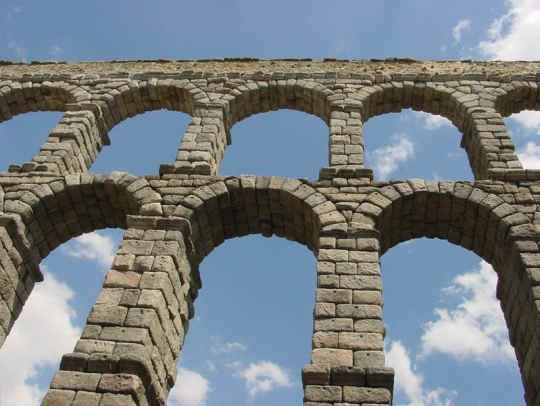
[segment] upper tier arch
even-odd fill
[[[74,85],[60,81],[34,81],[30,80],[22,81],[13,81],[9,80],[0,82],[0,122],[8,120],[16,115],[29,112],[46,111],[67,111],[67,104],[76,102],[77,98],[87,93]]]

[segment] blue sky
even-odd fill
[[[73,61],[158,58],[185,59],[236,57],[278,58],[293,57],[362,59],[409,56],[418,59],[495,59],[540,60],[540,5],[537,0],[432,2],[428,0],[311,2],[203,1],[199,2],[145,1],[41,2],[7,0],[0,5],[0,59],[26,61],[52,59]],[[307,248],[284,239],[250,236],[227,241],[201,263],[203,284],[179,366],[180,376],[168,402],[171,406],[300,404],[302,395],[300,368],[310,361],[315,281],[315,258]],[[395,246],[382,257],[387,361],[397,370],[394,404],[419,406],[490,405],[524,404],[519,372],[508,344],[502,314],[494,297],[495,273],[475,254],[440,240],[417,239]],[[0,354],[0,404],[38,405],[62,354],[72,351],[122,235],[121,230],[106,230],[80,237],[57,248],[42,264],[46,280],[36,288]],[[408,178],[473,180],[466,156],[459,146],[460,134],[447,120],[409,110],[371,118],[364,126],[367,162],[379,180]],[[316,179],[320,167],[327,166],[327,126],[319,119],[301,112],[286,110],[255,115],[235,125],[231,131],[233,143],[226,152],[221,175],[257,174]],[[172,162],[189,117],[181,112],[155,111],[126,120],[111,131],[112,146],[106,147],[91,170],[98,173],[122,169],[141,176],[157,172],[160,163]],[[4,141],[0,154],[0,170],[30,160],[62,114],[56,112],[27,113],[0,124],[0,136]],[[524,166],[540,168],[540,112],[525,112],[506,120]]]

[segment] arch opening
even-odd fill
[[[0,171],[7,171],[10,165],[15,165],[19,166],[30,161],[38,154],[43,143],[46,142],[48,133],[55,128],[63,113],[50,111],[39,112],[20,114],[0,124],[0,136],[3,143],[0,153],[0,163],[1,161]]]
[[[525,109],[507,116],[504,120],[507,128],[512,138],[515,147],[515,151],[521,163],[525,169],[540,169],[540,143],[537,138],[540,134],[540,111],[536,111],[531,109]]]
[[[316,116],[299,111],[283,109],[254,115],[236,124],[231,130],[232,144],[226,150],[220,171],[221,175],[239,175],[245,173],[260,175],[270,175],[312,179],[316,178],[320,167],[328,165],[328,126]]]
[[[410,109],[405,109],[398,113],[389,113],[373,117],[364,123],[363,131],[366,156],[366,166],[374,169],[375,179],[382,180],[394,179],[397,174],[402,178],[422,178],[428,180],[452,179],[467,180],[473,180],[473,175],[465,151],[457,146],[462,136],[457,129],[449,120],[438,115],[414,111]]]
[[[246,236],[240,239],[228,240],[204,259],[200,266],[202,288],[195,303],[195,318],[191,321],[179,365],[180,374],[189,377],[201,376],[212,390],[204,392],[208,405],[219,399],[229,404],[255,401],[263,405],[297,403],[303,396],[300,375],[301,367],[309,363],[310,355],[312,327],[313,293],[315,289],[315,257],[298,244],[293,244],[281,238],[264,239],[260,236]],[[169,403],[184,401],[181,375],[172,390],[169,399]]]
[[[98,232],[86,233],[59,246],[42,261],[40,266],[44,276],[44,281],[35,285],[19,317],[0,351],[0,358],[4,365],[17,365],[17,368],[3,371],[0,393],[0,401],[5,404],[18,404],[39,405],[58,367],[63,354],[72,352],[84,328],[87,316],[95,301],[101,288],[105,274],[109,268],[120,240],[123,230],[109,228]]]
[[[491,266],[469,251],[442,240],[421,238],[406,241],[387,251],[381,258],[385,305],[384,318],[387,329],[386,343],[387,361],[396,371],[395,403],[450,402],[454,404],[479,404],[485,401],[487,392],[495,405],[523,404],[523,389],[514,351],[508,340],[508,332],[500,305],[495,296],[497,277]],[[505,381],[505,386],[493,387],[492,381]]]
[[[101,151],[91,168],[93,172],[105,173],[116,170],[129,172],[138,176],[159,173],[159,165],[165,163],[171,163],[175,161],[182,138],[189,123],[190,117],[186,113],[161,109],[138,114],[130,119],[122,121],[111,130],[109,134],[111,145]]]

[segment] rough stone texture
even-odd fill
[[[397,58],[381,61],[267,61],[250,59],[207,61],[136,61],[124,62],[0,64],[0,122],[27,111],[57,110],[65,113],[31,162],[10,166],[8,173],[0,173],[0,345],[5,340],[34,285],[42,279],[38,263],[62,243],[81,234],[107,227],[125,228],[124,239],[73,353],[65,354],[42,405],[164,405],[175,380],[178,359],[201,285],[198,264],[218,245],[227,239],[254,233],[284,237],[306,245],[318,259],[311,364],[303,369],[304,405],[391,405],[394,371],[385,367],[380,256],[400,242],[419,237],[440,238],[473,251],[493,265],[500,279],[497,290],[521,372],[527,405],[537,405],[540,398],[540,190],[540,171],[523,169],[502,118],[525,109],[540,109],[540,62],[423,62]],[[447,117],[459,130],[476,181],[472,182],[431,182],[415,179],[373,183],[371,170],[364,167],[363,123],[370,117],[409,108]],[[329,131],[329,163],[315,180],[257,176],[219,177],[219,168],[235,123],[251,115],[286,107],[316,115],[327,123]],[[161,165],[159,173],[140,178],[125,172],[98,174],[87,172],[103,147],[111,144],[107,133],[118,123],[139,113],[164,108],[192,115],[174,161]]]

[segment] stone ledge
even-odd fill
[[[334,367],[314,365],[307,365],[302,368],[302,378],[303,386],[312,385],[356,386],[357,387],[385,388],[393,392],[394,378],[394,368],[365,368],[345,366],[340,366]]]

